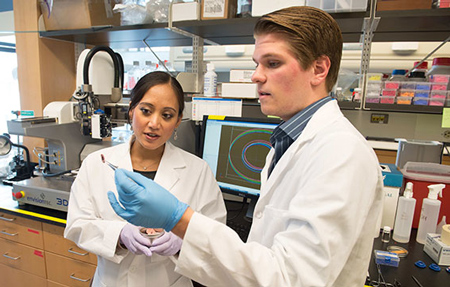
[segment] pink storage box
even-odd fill
[[[395,98],[397,97],[393,96],[381,96],[380,99],[380,103],[387,104],[394,104],[395,102]]]
[[[382,96],[396,96],[397,92],[397,90],[395,89],[383,89],[382,92]]]
[[[441,91],[443,90],[447,90],[447,84],[445,83],[433,83],[431,89],[433,91],[437,90]]]
[[[400,82],[398,81],[385,81],[385,89],[398,89],[400,86]]]
[[[444,75],[434,74],[436,75],[431,75],[429,76],[429,80],[430,82],[439,83],[448,83],[449,81],[450,75]]]

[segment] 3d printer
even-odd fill
[[[111,116],[103,111],[104,105],[113,102],[118,102],[122,99],[123,77],[123,63],[121,57],[107,46],[97,46],[90,50],[85,50],[79,57],[77,73],[83,70],[83,83],[73,96],[74,101],[64,102],[53,102],[48,104],[43,111],[43,117],[19,118],[7,122],[9,133],[15,135],[44,138],[47,144],[45,148],[34,147],[33,152],[38,158],[40,171],[33,173],[28,154],[25,166],[30,170],[25,179],[19,178],[11,181],[13,198],[21,204],[30,204],[63,211],[67,211],[70,189],[74,179],[73,171],[79,168],[81,164],[80,156],[87,146],[94,144],[95,148],[89,147],[91,151],[113,144],[108,141],[102,141],[102,138],[111,136],[112,129]],[[104,88],[105,84],[111,86],[112,76],[106,80],[104,75],[111,75],[112,70],[114,74],[114,84],[110,93],[106,92]],[[3,139],[3,150],[7,150],[9,145],[14,145],[6,135]],[[99,84],[92,86],[89,81],[90,76]],[[90,65],[92,61],[94,65]]]

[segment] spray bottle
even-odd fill
[[[413,196],[413,186],[412,182],[407,182],[403,195],[399,199],[395,220],[393,236],[394,240],[401,243],[408,243],[410,239],[411,230],[416,203],[416,199]]]
[[[443,184],[436,184],[434,185],[429,185],[428,187],[429,191],[428,198],[425,198],[423,201],[419,224],[417,234],[416,240],[418,243],[425,244],[427,235],[427,233],[435,233],[441,204],[441,201],[438,200],[438,195],[442,198],[442,191],[446,186]]]

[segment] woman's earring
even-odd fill
[[[174,140],[176,140],[178,139],[177,129],[175,129],[174,134],[174,138],[173,136]]]

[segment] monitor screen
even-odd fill
[[[265,119],[256,119],[235,117],[213,116],[205,116],[203,121],[202,138],[202,158],[209,164],[222,191],[229,193],[246,197],[258,197],[261,183],[260,174],[265,163],[266,157],[271,147],[270,141],[270,137],[274,128],[279,124],[279,120],[269,118]]]

